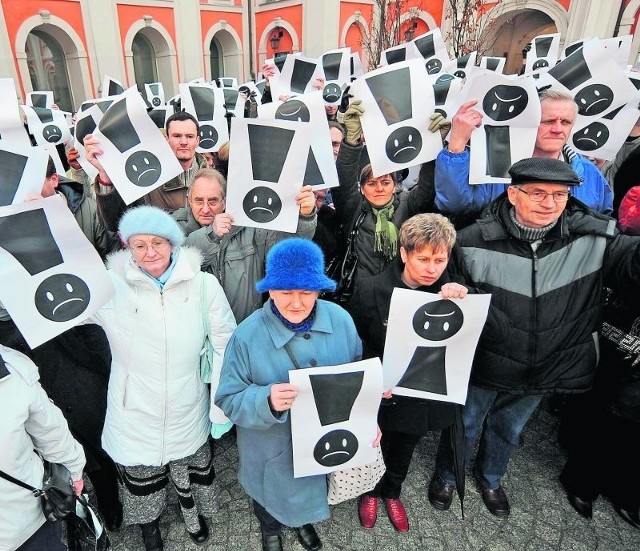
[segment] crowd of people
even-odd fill
[[[0,393],[6,414],[0,422],[0,468],[34,485],[42,478],[42,458],[66,464],[80,493],[83,471],[90,481],[108,530],[139,524],[145,550],[161,551],[164,547],[158,523],[171,489],[175,490],[189,539],[200,545],[209,538],[208,522],[219,506],[214,466],[215,442],[235,425],[239,458],[238,480],[253,503],[265,551],[281,551],[283,527],[293,528],[303,548],[316,551],[323,546],[313,524],[330,517],[325,474],[294,479],[290,413],[299,389],[287,381],[290,369],[343,364],[384,355],[392,291],[397,287],[437,294],[444,299],[464,300],[467,294],[490,293],[489,313],[476,350],[465,405],[396,395],[385,388],[378,412],[379,435],[370,445],[380,446],[387,470],[374,489],[360,496],[353,507],[364,529],[374,529],[381,497],[394,529],[406,533],[411,526],[401,494],[415,447],[428,431],[441,435],[427,497],[435,509],[448,510],[470,464],[487,511],[501,518],[512,512],[502,480],[529,420],[545,396],[564,395],[560,444],[566,447],[568,461],[559,476],[572,508],[588,519],[599,495],[610,499],[618,515],[640,530],[640,480],[636,442],[640,432],[640,239],[629,225],[617,225],[625,195],[632,194],[640,220],[637,162],[640,151],[640,119],[614,161],[598,164],[577,153],[567,143],[579,108],[570,94],[547,90],[540,93],[541,118],[532,155],[511,165],[508,184],[469,184],[470,136],[484,118],[473,100],[461,106],[452,118],[428,128],[443,135],[443,147],[436,159],[420,166],[416,184],[407,189],[401,172],[375,175],[369,163],[360,119],[364,111],[358,97],[342,108],[327,106],[327,123],[340,186],[316,192],[302,181],[295,202],[299,219],[295,234],[234,224],[233,212],[226,212],[227,168],[232,139],[216,154],[198,154],[199,122],[183,110],[168,117],[163,133],[184,172],[132,204],[126,206],[101,163],[101,141],[89,134],[83,139],[87,157],[98,173],[92,182],[77,163],[78,151],[67,149],[68,176],[58,175],[50,160],[40,196],[60,195],[103,260],[116,292],[108,302],[83,323],[32,349],[6,311],[0,310]],[[60,550],[60,527],[38,514],[38,504],[29,493],[0,478],[0,549]],[[205,381],[199,371],[206,336],[212,349],[212,377]],[[268,85],[262,101],[271,100]]]

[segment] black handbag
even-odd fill
[[[96,507],[90,503],[87,494],[76,497],[76,507],[75,512],[68,517],[66,521],[67,525],[67,542],[69,551],[107,551],[111,549],[111,543],[103,522]]]
[[[358,258],[355,246],[357,234],[360,226],[366,214],[363,210],[358,217],[347,239],[346,249],[343,256],[334,257],[326,269],[326,275],[337,282],[336,290],[332,292],[325,292],[321,294],[321,298],[342,305],[346,304],[352,296],[355,282],[355,274],[358,262]]]
[[[40,497],[44,516],[49,521],[55,521],[65,519],[75,508],[75,500],[72,477],[68,469],[64,465],[57,463],[53,463],[43,460],[44,471],[43,476],[43,484],[41,490],[19,480],[0,470],[0,477],[9,481],[30,491],[36,497]]]

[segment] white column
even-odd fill
[[[20,92],[20,81],[17,72],[13,52],[13,48],[10,42],[4,14],[4,9],[0,3],[0,78],[13,78],[16,86],[16,91]]]
[[[116,0],[105,0],[98,2],[94,0],[80,0],[88,53],[95,92],[98,96],[98,91],[104,76],[107,75],[121,82],[126,86],[135,81],[134,75],[129,75],[130,79],[128,83],[126,77],[122,41],[124,37],[121,37],[117,13]]]
[[[315,57],[319,56],[329,49],[333,49],[339,44],[340,36],[339,22],[340,6],[340,0],[327,0],[317,1],[304,1],[303,6],[302,38],[300,37],[303,51],[306,56]]]
[[[174,17],[176,29],[176,48],[182,82],[185,82],[195,78],[201,77],[205,75],[202,51],[203,50],[201,24],[199,3],[192,0],[174,0]]]
[[[572,0],[571,4],[568,11],[569,21],[567,32],[564,43],[568,44],[583,37],[592,37],[605,38],[612,37],[614,32],[617,19],[621,8],[622,0]]]

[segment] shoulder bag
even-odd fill
[[[36,488],[19,480],[0,470],[0,477],[1,477],[31,492],[34,496],[40,498],[45,518],[49,521],[55,521],[64,519],[75,509],[75,498],[73,490],[73,483],[71,475],[68,469],[63,465],[59,463],[53,463],[43,460],[43,464],[44,468],[42,489]]]

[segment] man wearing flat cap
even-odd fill
[[[478,291],[492,294],[490,312],[475,354],[467,400],[463,410],[465,430],[465,462],[469,460],[478,439],[480,443],[475,463],[475,475],[484,503],[492,514],[502,517],[510,515],[510,504],[501,483],[512,454],[517,448],[524,427],[544,396],[556,393],[579,393],[587,391],[593,383],[598,355],[598,334],[602,283],[629,289],[640,285],[640,238],[619,234],[613,219],[591,209],[571,195],[580,180],[569,164],[557,159],[535,157],[518,161],[510,168],[511,184],[501,196],[487,206],[479,219],[458,233],[459,249],[453,259],[455,269]],[[445,445],[437,451],[436,471],[429,487],[429,501],[440,510],[449,509],[456,489],[450,453]]]

